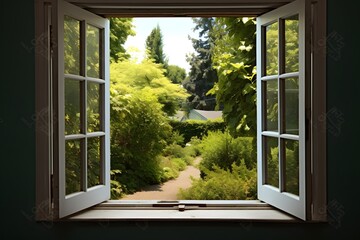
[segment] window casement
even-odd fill
[[[220,4],[215,1],[195,1],[190,5],[185,1],[164,1],[163,5],[151,5],[151,1],[140,0],[136,1],[109,0],[103,1],[90,0],[84,1],[74,0],[69,3],[63,0],[38,0],[36,10],[36,34],[38,38],[36,62],[37,113],[42,113],[36,124],[37,168],[37,220],[52,220],[69,218],[82,219],[173,219],[252,220],[291,220],[298,219],[314,221],[326,221],[324,210],[326,205],[325,122],[319,117],[325,113],[325,55],[318,45],[325,36],[325,0],[312,1],[307,0],[255,1],[251,4],[241,0]],[[257,140],[258,160],[258,201],[177,201],[173,202],[151,201],[108,201],[110,197],[110,148],[109,57],[109,21],[103,17],[110,16],[257,16],[257,115],[258,129]],[[254,214],[252,219],[248,214]]]

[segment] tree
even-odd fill
[[[171,83],[169,79],[164,76],[165,71],[160,64],[156,64],[150,59],[145,59],[140,63],[130,60],[126,60],[116,63],[110,64],[111,78],[111,86],[110,90],[111,98],[111,159],[112,169],[122,173],[114,176],[114,180],[120,182],[118,184],[125,193],[133,192],[146,185],[160,183],[162,170],[160,167],[159,157],[171,136],[171,127],[169,123],[169,115],[175,114],[181,102],[185,100],[187,96],[186,91],[178,84]]]
[[[178,84],[182,83],[185,79],[186,77],[186,73],[185,69],[175,65],[169,65],[167,68],[167,76],[171,81],[173,83]]]
[[[256,51],[255,46],[256,34],[255,36],[256,25],[254,19],[242,18],[216,18],[213,30],[213,35],[216,40],[214,46],[211,50],[213,54],[213,59],[214,67],[217,71],[218,75],[218,81],[210,92],[216,95],[217,102],[218,106],[223,106],[223,117],[230,131],[233,136],[246,135],[256,137],[256,67],[255,57]]]
[[[120,61],[124,59],[129,59],[130,55],[126,53],[126,51],[123,46],[129,36],[133,36],[135,35],[135,31],[133,29],[133,23],[132,25],[133,19],[131,18],[110,18],[110,56],[112,61],[116,62]]]
[[[129,60],[117,63],[111,64],[112,82],[115,86],[115,90],[117,86],[123,85],[129,89],[135,89],[139,90],[144,89],[157,97],[158,102],[162,105],[162,109],[167,115],[171,116],[175,114],[188,95],[185,90],[178,84],[173,84],[164,74],[165,71],[160,64],[155,63],[149,59],[144,59],[141,63],[137,63],[134,61]]]
[[[163,51],[163,41],[160,27],[157,25],[151,32],[149,36],[147,37],[146,42],[146,48],[148,56],[149,59],[153,59],[155,63],[160,64],[162,64],[165,69],[167,68],[167,62],[166,57]]]
[[[215,20],[214,18],[193,18],[194,23],[196,24],[194,30],[199,32],[198,39],[193,38],[192,41],[193,46],[196,52],[195,54],[189,55],[187,60],[190,64],[191,68],[188,79],[183,83],[184,87],[192,94],[188,99],[191,108],[207,110],[214,110],[216,103],[213,95],[208,95],[207,93],[214,85],[217,80],[217,73],[215,69],[213,69],[212,58],[212,53],[211,49],[214,43],[214,39],[212,35],[212,30]]]

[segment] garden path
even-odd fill
[[[170,180],[162,184],[155,185],[151,185],[146,187],[140,191],[130,195],[128,195],[120,200],[177,200],[177,194],[180,188],[186,189],[190,187],[192,182],[190,177],[196,178],[200,178],[200,171],[197,167],[201,160],[201,157],[197,157],[194,161],[193,165],[188,166],[184,171],[181,171],[178,178]]]

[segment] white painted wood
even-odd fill
[[[58,128],[58,152],[59,156],[58,165],[59,178],[58,183],[59,207],[59,219],[107,200],[110,198],[110,145],[109,116],[110,112],[109,101],[109,21],[64,1],[60,0],[57,3],[57,27],[58,35],[57,39],[58,49],[58,91],[59,95],[58,106],[59,115]],[[86,88],[87,79],[85,71],[85,64],[83,67],[83,76],[64,75],[64,15],[72,17],[80,21],[86,22],[103,30],[104,38],[103,44],[104,58],[103,62],[104,82],[106,90],[103,101],[105,105],[104,107],[105,123],[106,128],[103,133],[80,134],[65,136],[64,133],[65,125],[64,120],[64,78],[69,77],[84,81],[85,91],[85,98],[87,93]],[[85,139],[85,151],[86,149],[86,141],[88,137],[93,137],[95,136],[104,136],[105,140],[105,157],[103,169],[104,183],[100,185],[87,189],[87,183],[86,170],[84,176],[82,186],[83,191],[76,194],[66,195],[65,190],[65,140],[72,139]],[[85,128],[83,127],[86,131],[86,112],[85,115]],[[81,32],[81,36],[86,36],[85,32]],[[86,157],[83,161],[85,167],[86,165]],[[86,56],[82,56],[81,59],[86,59]],[[86,50],[81,52],[86,55]],[[85,112],[86,110],[86,100],[85,102]],[[81,29],[85,31],[86,28]]]
[[[299,74],[298,72],[293,72],[295,73],[288,73],[280,74],[279,78],[283,79],[290,78],[296,78],[300,75]]]
[[[257,83],[257,103],[258,142],[258,198],[261,200],[304,220],[307,220],[306,211],[306,162],[305,155],[306,153],[305,144],[305,73],[312,69],[306,69],[306,64],[305,53],[310,50],[306,48],[305,40],[311,36],[306,35],[305,28],[310,26],[305,26],[307,15],[307,0],[297,0],[293,2],[268,13],[257,18],[257,68],[258,72]],[[263,32],[261,28],[281,19],[292,16],[297,14],[299,15],[299,73],[284,74],[277,77],[299,77],[299,135],[298,137],[287,134],[280,134],[279,138],[279,143],[282,138],[286,139],[299,140],[299,196],[294,198],[294,195],[282,192],[278,189],[265,184],[265,165],[263,157],[262,140],[262,135],[268,135],[268,132],[262,132],[263,120],[262,112],[263,110],[262,87],[262,78],[261,74],[264,70],[262,64],[264,61],[264,48],[262,47],[264,30]],[[284,173],[283,169],[279,168],[280,181]],[[281,182],[279,186],[281,186],[285,183]]]
[[[217,221],[221,220],[258,221],[274,221],[295,222],[299,220],[258,200],[188,200],[168,201],[146,200],[110,200],[68,218],[70,220],[146,220],[195,220],[199,221],[204,220],[212,220]],[[179,205],[184,205],[184,211],[179,211]],[[168,205],[168,203],[173,203],[175,206]],[[161,203],[164,203],[164,207],[161,207]]]
[[[294,140],[298,140],[301,138],[297,135],[287,134],[280,134],[280,138],[283,139]]]
[[[326,201],[326,160],[325,156],[326,148],[325,143],[326,135],[326,131],[320,132],[318,131],[318,135],[312,137],[315,139],[315,147],[313,155],[315,159],[319,159],[322,161],[315,161],[313,164],[313,168],[314,176],[321,176],[315,179],[316,186],[314,186],[312,190],[314,195],[318,200],[316,203],[318,208],[314,207],[315,209],[324,208]],[[313,84],[314,90],[315,92],[321,94],[320,101],[315,101],[314,105],[313,105],[316,110],[314,117],[316,122],[316,116],[322,116],[326,111],[325,99],[326,93],[325,87],[326,83],[325,78],[325,69],[326,55],[321,52],[315,52],[314,55],[315,66],[317,66],[314,76],[316,80]],[[50,192],[49,185],[47,185],[49,182],[40,183],[41,179],[43,179],[39,174],[40,171],[43,177],[45,172],[48,178],[49,176],[49,171],[48,169],[49,165],[46,160],[42,162],[38,160],[37,156],[37,209],[42,204],[44,204],[44,202],[38,200],[45,199],[49,199]],[[326,30],[325,26],[326,20],[326,0],[319,0],[315,1],[319,6],[315,12],[315,22],[318,27],[315,31],[315,36],[313,40],[317,43],[321,42],[316,40],[326,39]],[[194,5],[199,4],[203,10],[208,6],[203,4],[218,6],[218,8],[214,7],[214,9],[220,12],[221,8],[226,5],[228,7],[230,6],[228,2],[220,1],[181,1],[177,1],[183,5],[192,5],[188,9],[195,8],[193,12],[197,11]],[[145,3],[149,3],[151,1],[144,0],[130,1],[112,0],[108,0],[123,6],[124,4],[133,5],[131,6],[137,5],[139,6]],[[55,188],[53,190],[55,205],[55,211],[58,207],[57,203],[58,199],[58,185],[55,185]],[[53,212],[49,211],[47,216],[41,218],[37,216],[37,220],[50,220],[51,217],[56,216],[57,212]],[[86,2],[88,2],[99,7],[103,7],[107,4],[98,0],[90,0]],[[326,214],[322,213],[323,214],[316,213],[316,210],[313,214],[317,220],[326,220]],[[36,66],[38,70],[37,71],[41,79],[41,75],[44,70],[42,63],[37,61]],[[45,23],[43,18],[42,20],[42,15],[35,14],[37,18],[36,25],[38,27]],[[235,0],[231,2],[244,6],[250,4],[245,1],[239,0]],[[320,121],[322,122],[315,123],[318,128],[325,129],[326,121]],[[53,24],[55,24],[55,30],[58,22],[57,16],[52,17]],[[171,5],[170,1],[163,2],[159,0],[159,5],[165,5],[169,3]],[[54,34],[55,39],[63,39],[63,36],[58,37],[57,34],[59,34],[55,31]],[[54,54],[61,56],[61,54],[57,54],[61,49],[59,51],[58,46],[54,50]],[[241,6],[234,10],[240,14],[242,13]],[[106,149],[106,159],[109,159],[110,150]],[[73,0],[73,2],[80,2],[85,3],[87,0]],[[272,0],[267,1],[261,0],[262,3],[267,3],[272,4]],[[105,171],[109,171],[110,166],[107,162]],[[49,2],[56,3],[56,1],[46,1],[38,0],[37,2]],[[40,7],[38,3],[36,9],[39,14]],[[76,76],[80,78],[79,80],[85,80],[86,77]],[[109,180],[110,176],[108,173],[107,176],[106,182],[110,181]],[[57,67],[53,71],[57,77]],[[55,175],[56,176],[59,169],[54,169]],[[58,59],[54,59],[55,66],[57,65]],[[55,156],[55,164],[59,162],[56,159],[56,158],[60,156]],[[151,13],[153,11],[148,8],[147,12]],[[257,88],[261,90],[261,84],[259,84]],[[55,184],[60,179],[54,179]],[[41,192],[45,189],[48,194]],[[256,1],[252,1],[252,5],[258,2]],[[43,145],[41,144],[38,149],[43,148]],[[39,84],[42,80],[37,77],[37,81],[39,79]],[[285,5],[285,0],[280,3]],[[51,8],[56,9],[56,4]],[[258,141],[261,140],[261,136],[260,138],[258,134]],[[108,81],[106,87],[110,87]],[[54,142],[57,143],[58,139],[57,137]],[[111,146],[108,144],[105,145],[109,148]],[[75,11],[75,18],[78,16]],[[105,132],[108,133],[108,129],[105,129]],[[74,194],[74,196],[81,195],[81,194]],[[41,30],[37,32],[43,33],[43,31]],[[54,86],[55,91],[58,86]],[[260,46],[259,41],[256,45]],[[319,47],[326,48],[323,45]],[[105,93],[110,94],[106,90]],[[259,179],[261,183],[261,175]],[[105,120],[108,123],[109,119]],[[321,174],[317,175],[318,171]],[[324,44],[326,42],[320,41]],[[108,142],[109,140],[107,137],[106,139]],[[105,33],[106,36],[109,33]],[[55,99],[55,103],[58,101]],[[259,103],[258,105],[258,111],[259,109]],[[109,127],[109,124],[105,125]],[[120,8],[118,11],[121,12]],[[53,134],[56,136],[57,133]],[[261,150],[258,152],[261,153]],[[181,8],[179,11],[181,12]],[[90,78],[87,80],[91,80]],[[262,91],[258,91],[258,93]],[[261,97],[257,99],[261,99]],[[109,99],[108,97],[105,99]],[[37,142],[37,146],[39,145]],[[100,5],[105,4],[102,6]],[[38,84],[37,87],[38,90]]]
[[[230,210],[222,209],[209,209],[205,210],[194,209],[190,209],[183,211],[167,209],[168,210],[158,210],[130,209],[126,210],[122,209],[117,210],[115,209],[104,209],[94,210],[90,209],[73,216],[67,219],[76,221],[81,220],[164,220],[168,221],[175,220],[179,220],[200,221],[204,220],[221,221],[249,221],[254,222],[258,221],[265,222],[272,222],[276,221],[285,222],[297,222],[298,220],[291,216],[285,213],[275,209],[228,209]]]
[[[81,81],[85,81],[86,77],[84,76],[77,75],[71,74],[64,74],[64,77],[68,79],[78,80]]]

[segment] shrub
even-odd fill
[[[206,121],[194,120],[190,120],[183,122],[173,120],[169,122],[171,126],[172,126],[174,131],[178,131],[180,135],[184,136],[184,143],[188,143],[191,139],[193,137],[197,137],[201,139],[202,139],[202,137],[207,135],[208,131],[215,131],[217,130],[224,131],[226,127],[223,121],[221,120],[210,120]]]
[[[201,155],[202,147],[202,140],[195,136],[190,139],[190,142],[187,143],[185,149],[188,153],[188,155],[192,156],[193,157],[199,156]]]
[[[162,152],[171,133],[171,127],[168,123],[168,119],[164,114],[162,110],[162,105],[157,102],[156,97],[145,91],[138,90],[130,94],[117,94],[113,91],[111,99],[111,169],[121,170],[121,174],[115,176],[115,180],[121,184],[121,187],[125,193],[131,193],[146,185],[160,183],[161,181],[162,170],[160,166],[160,162],[158,157]]]
[[[177,144],[174,143],[169,145],[164,149],[164,155],[167,156],[173,156],[177,158],[184,158],[186,154],[186,153],[183,147]]]
[[[248,169],[242,160],[239,165],[233,164],[231,165],[231,169],[225,170],[217,166],[214,166],[213,171],[207,170],[205,179],[193,179],[192,186],[187,189],[180,189],[178,196],[179,199],[190,200],[251,200],[257,198],[257,185],[256,169]]]
[[[215,131],[217,132],[209,132],[207,136],[203,139],[202,144],[202,155],[203,159],[200,165],[203,171],[205,169],[211,170],[215,164],[222,169],[231,169],[232,163],[240,164],[242,158],[244,160],[245,164],[250,170],[256,166],[256,158],[252,157],[253,146],[251,137],[242,137],[234,138],[227,132]]]
[[[121,173],[121,171],[119,170],[111,170],[110,173],[111,178],[110,182],[111,186],[111,199],[118,199],[122,197],[124,193],[120,183],[114,179],[115,176]]]
[[[161,161],[160,165],[162,168],[161,181],[164,182],[168,181],[168,180],[177,178],[179,176],[179,172],[184,170],[186,168],[187,164],[184,160],[180,158],[162,157],[161,156]]]
[[[183,145],[184,143],[184,139],[183,135],[178,132],[180,131],[173,130],[171,135],[169,139],[167,141],[168,144],[174,144]]]

